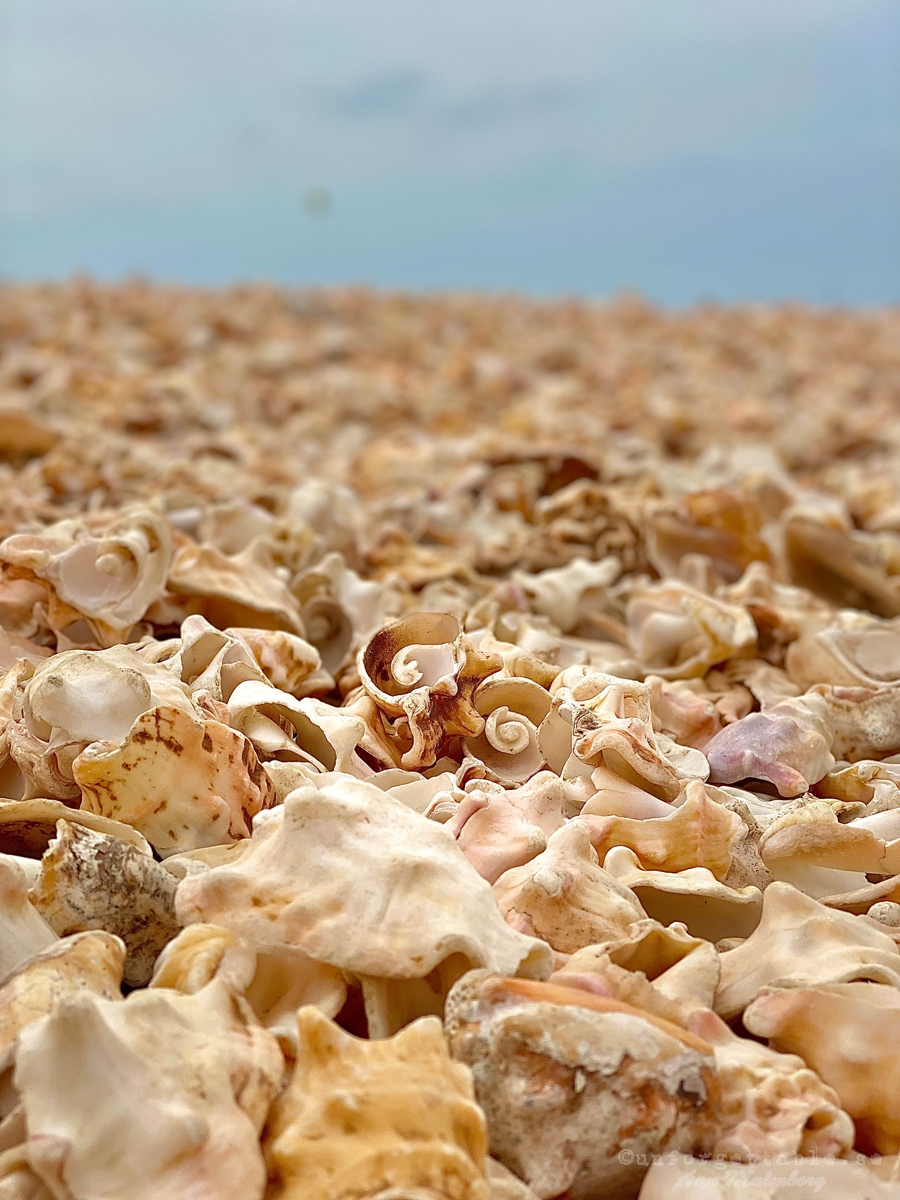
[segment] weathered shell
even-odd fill
[[[92,831],[63,820],[57,823],[57,835],[42,858],[40,875],[28,893],[31,903],[60,937],[98,928],[121,937],[128,951],[124,972],[125,982],[134,988],[148,983],[159,952],[181,929],[175,917],[174,902],[177,880],[148,854],[115,837]]]
[[[714,1005],[716,1011],[727,1020],[740,1014],[764,987],[798,988],[868,979],[900,988],[900,953],[892,938],[867,919],[827,908],[786,883],[774,882],[763,894],[763,911],[758,927],[744,943],[721,956],[721,978]]]
[[[267,1177],[258,1139],[269,1106],[282,1078],[283,1059],[275,1041],[257,1025],[248,1006],[217,979],[192,996],[162,989],[134,991],[125,1001],[107,1001],[84,993],[62,1000],[49,1015],[20,1033],[14,1082],[22,1099],[29,1137],[26,1144],[32,1168],[57,1194],[154,1200],[164,1196],[190,1196],[202,1200],[262,1200]]]
[[[603,766],[625,780],[665,800],[676,798],[690,778],[706,779],[709,769],[704,755],[696,750],[678,745],[652,728],[651,688],[641,683],[591,672],[568,684],[554,687],[553,707],[541,726],[539,742],[549,767],[564,776],[573,771],[590,775],[591,769]]]
[[[176,851],[219,844],[249,835],[253,816],[274,802],[274,788],[259,763],[252,745],[241,733],[215,720],[201,720],[180,709],[162,706],[140,715],[122,742],[94,742],[81,753],[73,765],[74,776],[82,791],[82,807],[134,826],[163,857]]]
[[[244,996],[264,1028],[277,1037],[286,1054],[296,1055],[296,1013],[303,1005],[314,1005],[328,1017],[337,1016],[347,1000],[348,988],[344,974],[338,969],[309,958],[300,951],[283,948],[276,953],[255,950],[223,927],[204,924],[190,925],[165,947],[156,962],[150,987],[172,988],[186,994],[194,994],[215,978],[222,978],[233,991]]]
[[[633,598],[628,605],[628,622],[632,648],[647,670],[666,679],[688,678],[703,675],[709,667],[730,657],[749,653],[756,647],[757,629],[747,609],[717,600],[682,583],[670,580],[647,588]]]
[[[766,1160],[780,1154],[788,1155],[843,1156],[852,1148],[855,1134],[852,1118],[843,1109],[837,1092],[814,1073],[798,1055],[780,1053],[748,1038],[736,1036],[714,1012],[700,1010],[689,1015],[688,1028],[711,1044],[715,1053],[718,1084],[715,1139],[709,1151],[734,1161]]]
[[[253,832],[250,849],[234,863],[183,879],[176,896],[176,912],[182,923],[209,922],[226,926],[262,951],[300,950],[310,958],[352,973],[362,982],[370,1036],[388,1036],[418,1015],[440,1014],[446,992],[458,976],[475,965],[511,972],[549,974],[552,953],[545,944],[514,932],[502,920],[488,884],[477,875],[447,831],[371,785],[342,776],[322,788],[299,788]]]
[[[356,751],[365,734],[365,723],[360,717],[312,698],[298,699],[269,685],[248,680],[236,687],[228,702],[229,723],[248,737],[261,758],[279,758],[283,761],[300,760],[326,771],[338,771],[361,777],[371,774],[371,769],[362,762]]]
[[[75,758],[89,744],[99,740],[121,741],[139,716],[161,704],[187,712],[196,712],[188,688],[163,667],[147,662],[130,647],[118,645],[99,652],[72,650],[53,656],[37,666],[24,688],[22,718],[9,727],[9,750],[28,781],[28,796],[47,796],[67,800],[77,800],[80,791],[73,775]]]
[[[726,876],[731,864],[733,848],[744,834],[745,828],[740,817],[711,799],[701,781],[692,781],[687,785],[680,805],[670,816],[637,820],[617,816],[593,817],[583,810],[581,818],[589,828],[592,843],[601,861],[612,846],[627,846],[635,852],[644,868],[652,870],[680,871],[693,867],[706,867],[720,880]]]
[[[160,623],[167,624],[177,614],[179,620],[190,614],[199,613],[218,629],[251,626],[264,629],[283,629],[302,638],[305,632],[298,603],[287,586],[274,570],[270,555],[265,547],[252,543],[237,555],[226,555],[210,546],[200,546],[185,538],[177,541],[168,575],[167,585],[172,597],[165,601],[165,611],[149,614],[161,618]]]
[[[627,847],[614,847],[606,853],[603,863],[604,870],[620,884],[633,892],[648,915],[664,924],[673,921],[682,922],[693,935],[714,942],[730,937],[747,937],[759,923],[763,894],[753,885],[733,889],[720,881],[705,867],[690,868],[676,872],[644,869],[636,854]]]
[[[636,1161],[650,1153],[699,1149],[709,1138],[716,1085],[713,1053],[710,1045],[671,1024],[618,1001],[553,984],[504,979],[479,970],[461,979],[448,998],[446,1025],[452,1055],[472,1068],[476,1096],[488,1120],[491,1153],[521,1177],[542,1200],[564,1195],[574,1200],[636,1197],[645,1168]]]
[[[547,942],[558,953],[569,954],[597,942],[617,939],[646,915],[635,895],[600,867],[597,854],[591,845],[589,829],[581,822],[574,820],[550,836],[545,851],[525,865],[506,871],[494,885],[494,895],[505,920],[516,930]]]
[[[56,934],[28,900],[29,881],[22,867],[10,856],[3,853],[0,857],[0,980],[30,957],[56,941]]]
[[[485,1174],[486,1136],[484,1117],[473,1099],[470,1071],[450,1059],[438,1020],[424,1017],[387,1040],[364,1041],[344,1032],[313,1008],[305,1007],[297,1015],[298,1037],[297,1060],[291,1082],[272,1107],[265,1144],[274,1200],[342,1200],[346,1197],[425,1198],[435,1200],[489,1200]]]
[[[767,1038],[775,1049],[799,1055],[833,1088],[855,1123],[859,1148],[884,1154],[896,1154],[900,1149],[900,990],[877,983],[850,982],[821,987],[796,987],[786,990],[764,989],[744,1012],[744,1022],[750,1033]]]
[[[163,593],[172,555],[172,533],[164,518],[147,508],[138,507],[125,512],[92,515],[84,521],[65,520],[37,534],[14,535],[0,544],[0,561],[29,570],[52,585],[60,600],[88,621],[101,646],[112,646],[143,617],[147,610]]]
[[[789,646],[786,655],[786,666],[792,678],[805,688],[818,683],[849,687],[878,689],[900,683],[900,623],[896,620],[880,620],[854,610],[845,610],[836,614],[831,624],[825,629],[812,625],[802,631],[800,637]]]
[[[119,938],[102,931],[91,931],[60,939],[30,958],[5,977],[0,988],[0,1072],[12,1064],[17,1038],[28,1025],[50,1013],[69,997],[85,992],[111,1000],[121,999],[120,987],[125,957],[125,946]]]
[[[721,730],[703,749],[710,766],[710,779],[717,784],[733,784],[745,779],[760,779],[774,784],[781,796],[800,796],[834,768],[835,762],[831,749],[833,737],[827,723],[827,705],[821,696],[808,694],[801,697],[782,700],[763,712],[753,713]]]
[[[0,801],[0,852],[32,858],[40,859],[55,836],[59,820],[66,820],[74,825],[122,840],[146,855],[152,854],[149,843],[137,830],[122,822],[82,809],[74,809],[57,800],[35,798],[27,800]]]

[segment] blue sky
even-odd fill
[[[7,278],[60,278],[80,269],[108,279],[139,271],[153,278],[213,284],[262,277],[293,284],[358,282],[413,288],[457,287],[608,296],[627,288],[674,306],[714,297],[725,301],[791,299],[865,305],[900,301],[900,5],[896,0],[590,0],[401,0],[7,0],[0,17],[0,273]]]

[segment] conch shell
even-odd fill
[[[51,657],[37,666],[24,688],[21,719],[9,726],[9,751],[26,777],[29,796],[51,797],[69,801],[79,798],[79,787],[74,778],[74,760],[91,742],[122,740],[139,716],[162,704],[189,714],[196,712],[188,688],[163,667],[147,662],[130,647],[120,645],[98,652],[71,650]]]
[[[866,918],[827,908],[786,883],[774,882],[764,892],[762,917],[756,930],[745,942],[721,956],[721,978],[714,1005],[716,1011],[727,1020],[739,1015],[764,987],[798,988],[865,980],[900,987],[900,952],[891,937]]]
[[[650,1154],[675,1150],[684,1153],[703,1147],[710,1137],[716,1082],[712,1047],[678,1027],[614,999],[548,983],[506,979],[479,970],[462,978],[448,997],[446,1027],[452,1055],[472,1068],[476,1096],[488,1120],[491,1153],[521,1178],[544,1200],[563,1195],[572,1200],[624,1200],[636,1196]]]
[[[121,821],[139,830],[162,856],[198,847],[215,845],[250,835],[252,816],[274,803],[274,788],[247,737],[216,720],[202,720],[181,709],[166,705],[141,714],[121,742],[93,742],[73,763],[73,774],[81,790],[83,807]]]
[[[711,666],[726,659],[750,653],[756,645],[757,631],[753,619],[745,608],[713,598],[682,583],[670,580],[647,588],[633,598],[628,605],[628,623],[633,651],[648,671],[665,679],[684,679],[703,675]]]
[[[723,729],[703,748],[710,765],[710,779],[716,784],[735,784],[744,779],[759,779],[772,783],[783,797],[800,796],[833,769],[836,762],[831,751],[833,737],[827,723],[827,704],[822,696],[807,694],[801,697],[784,699],[761,712],[752,713]]]
[[[262,1200],[267,1177],[258,1139],[269,1106],[281,1081],[284,1061],[275,1041],[257,1025],[248,1006],[217,980],[190,997],[164,989],[136,991],[124,1001],[109,1001],[82,993],[65,999],[48,1015],[20,1033],[14,1082],[22,1100],[28,1133],[27,1152],[32,1168],[57,1196],[124,1197],[135,1200],[188,1196],[201,1200]]]
[[[597,854],[591,844],[589,828],[581,821],[572,821],[550,837],[545,851],[523,866],[506,871],[494,885],[494,894],[504,919],[517,931],[542,939],[558,953],[569,954],[594,943],[617,939],[646,914],[635,895],[600,867]]]
[[[119,938],[102,931],[90,931],[57,940],[44,950],[30,958],[4,979],[0,988],[0,1073],[11,1065],[18,1036],[30,1024],[51,1012],[67,998],[85,992],[111,1000],[121,1000],[120,988],[126,948]]]
[[[29,881],[22,867],[10,856],[2,854],[0,858],[0,979],[4,978],[20,964],[56,941],[56,934],[28,900]]]
[[[751,1033],[768,1039],[774,1049],[800,1055],[840,1097],[840,1102],[856,1123],[857,1141],[868,1153],[895,1154],[900,1150],[900,1116],[897,1109],[900,1086],[900,993],[896,988],[868,982],[851,982],[821,987],[798,987],[785,990],[764,988],[744,1013],[744,1024]]]
[[[795,1054],[779,1053],[745,1037],[738,1037],[712,1011],[697,1010],[688,1017],[688,1028],[713,1046],[718,1081],[717,1126],[711,1153],[737,1161],[767,1160],[776,1155],[844,1156],[852,1149],[855,1133],[852,1119],[843,1109],[839,1095]]]
[[[304,1006],[297,1015],[297,1060],[291,1082],[272,1107],[266,1134],[266,1153],[271,1181],[270,1200],[344,1200],[350,1196],[387,1200],[490,1200],[485,1176],[486,1134],[484,1118],[473,1097],[470,1071],[450,1059],[439,1022],[433,1017],[422,1018],[387,1040],[365,1041],[344,1032],[313,1008]]]
[[[232,863],[183,879],[176,895],[176,915],[185,925],[201,921],[226,926],[259,949],[273,953],[299,950],[312,959],[351,973],[361,982],[370,1037],[388,1036],[417,1016],[442,1013],[445,994],[457,977],[475,965],[512,973],[547,974],[553,965],[547,945],[513,931],[503,922],[488,884],[478,876],[444,827],[423,817],[381,790],[361,781],[340,777],[322,788],[299,788],[253,832],[249,850]]]
[[[15,534],[0,544],[0,560],[50,583],[61,604],[68,607],[70,619],[61,624],[61,631],[84,619],[100,646],[114,646],[143,616],[164,591],[173,549],[171,529],[165,519],[148,508],[135,507],[120,514],[97,514],[82,520],[64,520],[36,534]]]
[[[592,844],[601,861],[612,846],[626,846],[633,850],[645,869],[678,872],[693,867],[707,867],[720,881],[725,878],[731,865],[733,849],[746,831],[740,817],[710,798],[703,783],[692,781],[687,784],[681,804],[670,816],[637,820],[615,816],[600,817],[590,816],[590,800],[582,812],[581,820],[589,827]]]

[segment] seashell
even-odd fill
[[[508,870],[494,883],[494,894],[504,919],[516,930],[541,939],[559,954],[571,954],[585,946],[617,939],[646,914],[634,894],[600,867],[598,857],[591,844],[589,829],[581,821],[573,821],[551,835],[544,851],[525,865]]]
[[[596,817],[615,816],[641,820],[668,816],[677,811],[674,805],[626,781],[605,766],[591,770],[590,785],[597,790],[582,804],[580,815]]]
[[[192,996],[161,989],[135,991],[125,1001],[109,1001],[83,994],[66,998],[47,1016],[20,1033],[14,1081],[22,1100],[29,1136],[26,1146],[32,1169],[59,1195],[124,1197],[143,1200],[165,1196],[190,1196],[202,1200],[262,1200],[267,1177],[258,1139],[269,1105],[281,1082],[283,1059],[274,1039],[257,1025],[247,1005],[216,980]],[[109,1153],[109,1148],[127,1145],[127,1153]]]
[[[762,861],[775,878],[791,884],[815,898],[857,889],[866,885],[866,872],[888,871],[893,866],[886,861],[887,844],[872,832],[853,823],[841,824],[833,809],[823,802],[813,802],[776,817],[760,836],[759,848]],[[896,866],[900,870],[900,856]]]
[[[592,802],[587,803],[580,819],[588,826],[593,847],[601,861],[612,846],[626,846],[635,852],[642,866],[647,870],[679,871],[694,867],[707,867],[717,879],[724,879],[731,865],[733,848],[746,832],[740,817],[709,798],[704,785],[695,779],[686,785],[681,805],[669,816],[637,820],[616,816],[594,817],[588,811]]]
[[[720,715],[712,698],[697,692],[693,687],[694,681],[668,681],[657,675],[648,675],[644,681],[650,689],[651,718],[654,730],[663,734],[682,745],[701,749],[723,727]]]
[[[688,554],[703,554],[709,557],[716,572],[729,583],[736,581],[751,562],[769,563],[771,552],[761,535],[763,520],[760,510],[751,497],[736,489],[718,488],[687,493],[676,500],[667,500],[654,505],[646,515],[646,551],[649,561],[661,575],[677,575],[682,558]]]
[[[622,570],[622,562],[616,556],[607,556],[597,561],[591,561],[581,556],[576,556],[563,567],[549,568],[534,575],[522,570],[513,571],[511,577],[524,591],[534,611],[550,618],[562,633],[574,632],[590,610],[593,600],[602,600],[607,588],[616,581]]]
[[[857,1144],[866,1151],[892,1155],[900,1151],[900,1120],[897,1101],[900,1094],[900,1066],[896,1057],[900,1033],[900,991],[871,982],[845,982],[829,986],[793,988],[789,990],[764,988],[744,1013],[745,1026],[755,1035],[767,1038],[775,1049],[798,1054],[834,1089],[856,1125]]]
[[[626,781],[665,800],[674,800],[690,778],[706,779],[709,769],[704,755],[698,751],[680,746],[653,730],[649,686],[591,672],[570,688],[564,686],[556,690],[551,711],[542,724],[539,736],[541,749],[551,769],[565,778],[573,767],[582,774],[590,774],[588,770],[603,766]]]
[[[262,757],[279,757],[284,760],[298,759],[326,771],[338,771],[360,777],[371,775],[371,769],[362,762],[356,751],[365,734],[365,723],[360,717],[310,697],[298,700],[288,693],[279,691],[267,683],[248,681],[238,685],[228,702],[229,724],[245,734]],[[285,726],[294,729],[293,737],[285,732]]]
[[[693,935],[715,943],[726,937],[747,937],[757,927],[762,907],[762,893],[754,886],[733,888],[722,883],[705,867],[696,867],[676,872],[645,870],[635,852],[626,847],[612,847],[604,857],[603,867],[618,883],[632,891],[648,915],[662,923],[682,922]]]
[[[764,987],[795,988],[868,980],[900,987],[900,949],[871,921],[826,907],[786,883],[774,882],[764,892],[762,915],[757,929],[741,945],[721,955],[721,978],[714,1005],[715,1011],[727,1020],[739,1015]]]
[[[543,756],[538,743],[538,728],[551,709],[552,700],[546,689],[529,679],[492,677],[480,684],[473,696],[475,709],[484,719],[484,730],[478,736],[465,738],[467,752],[482,761],[499,780],[505,783],[524,783],[539,771],[543,764]]]
[[[94,742],[81,753],[73,765],[73,774],[82,791],[82,808],[121,820],[139,830],[162,856],[181,850],[219,844],[249,835],[252,816],[274,803],[274,788],[259,763],[251,744],[241,733],[213,720],[202,721],[180,709],[166,705],[140,715],[122,742]]]
[[[713,1053],[708,1044],[676,1026],[616,1000],[553,984],[499,978],[483,970],[464,976],[448,996],[446,1030],[452,1055],[472,1068],[476,1096],[488,1120],[491,1153],[528,1184],[541,1200],[563,1195],[574,1200],[636,1197],[649,1154],[700,1149],[709,1137],[716,1086]]]
[[[566,983],[568,975],[607,975],[608,965],[644,976],[653,986],[661,1000],[673,1002],[676,1009],[683,1010],[683,1001],[690,1010],[701,1004],[707,1007],[711,1004],[719,978],[718,953],[710,943],[689,933],[684,925],[677,923],[665,926],[649,918],[635,923],[616,941],[585,948],[576,952],[552,978],[559,983]],[[659,1016],[672,1011],[673,1004],[660,1005]],[[624,1000],[630,999],[617,989],[614,993]]]
[[[346,1004],[348,989],[344,974],[336,968],[314,961],[299,951],[274,953],[256,952],[226,929],[216,925],[196,924],[187,927],[164,948],[156,962],[150,987],[172,988],[185,994],[194,994],[218,977],[249,1003],[261,1025],[278,1040],[285,1054],[296,1056],[296,1013],[303,1005],[313,1005],[328,1017],[335,1017]]]
[[[141,987],[149,981],[157,955],[181,928],[174,915],[175,878],[146,853],[116,837],[59,820],[56,835],[42,859],[40,874],[29,892],[30,901],[59,937],[99,928],[122,938],[128,952],[123,978],[130,987]]]
[[[322,667],[322,660],[318,650],[307,641],[285,630],[270,630],[251,628],[232,628],[226,632],[250,648],[257,663],[269,681],[275,688],[298,697],[307,694],[304,686]]]
[[[488,884],[477,875],[447,831],[371,785],[344,776],[323,788],[299,788],[253,833],[250,849],[234,863],[183,879],[176,896],[176,914],[185,925],[201,921],[224,925],[262,951],[277,953],[286,947],[353,974],[361,980],[370,1037],[386,1037],[419,1015],[440,1014],[447,989],[462,972],[478,965],[513,973],[548,973],[552,965],[548,947],[512,931],[502,920]]]
[[[433,765],[449,738],[481,734],[485,723],[472,702],[475,689],[489,675],[500,669],[500,657],[481,653],[461,631],[457,619],[448,614],[415,613],[383,628],[371,638],[358,655],[358,668],[364,691],[382,713],[391,718],[405,718],[412,744],[403,754],[399,765],[414,770]]]
[[[489,1200],[537,1200],[531,1189],[501,1163],[489,1156],[486,1160],[486,1175],[488,1186]]]
[[[24,962],[4,978],[0,987],[0,1072],[5,1072],[13,1065],[17,1040],[26,1027],[55,1010],[58,1005],[70,997],[85,992],[111,1000],[121,1000],[120,987],[126,951],[121,939],[103,931],[81,932],[56,941]]]
[[[31,904],[28,898],[29,881],[21,866],[7,854],[0,854],[0,981],[18,966],[56,941],[56,934]]]
[[[855,1134],[853,1121],[843,1109],[837,1092],[825,1082],[798,1055],[779,1052],[747,1038],[736,1036],[720,1018],[707,1009],[691,1013],[686,1024],[690,1031],[708,1041],[715,1053],[718,1088],[715,1141],[709,1148],[714,1156],[741,1162],[766,1161],[778,1155],[842,1157],[852,1149]]]
[[[735,656],[748,655],[756,648],[757,632],[753,619],[745,608],[712,598],[682,583],[671,580],[645,588],[633,596],[628,605],[627,618],[632,649],[647,670],[665,679],[685,679],[703,675],[711,666]]]
[[[258,542],[253,542],[237,555],[226,555],[210,546],[200,546],[186,538],[179,538],[176,543],[168,575],[167,585],[171,596],[148,612],[148,618],[160,624],[171,624],[173,616],[180,621],[194,613],[202,615],[216,628],[250,627],[273,630],[282,629],[303,639],[305,632],[298,603],[288,587],[276,573],[269,551]]]
[[[849,762],[886,757],[900,751],[900,708],[896,687],[878,689],[835,687],[827,685],[815,685],[808,694],[821,694],[826,700],[826,721],[832,736],[832,751],[836,758]]]
[[[8,1150],[0,1155],[0,1200],[54,1200],[53,1194],[48,1190],[31,1168],[26,1149],[20,1145]]]
[[[542,829],[531,823],[523,811],[508,800],[504,794],[493,794],[480,790],[469,791],[444,826],[455,838],[466,857],[484,879],[493,884],[506,870],[526,864],[546,848],[546,839]]]
[[[81,520],[69,519],[48,527],[39,534],[17,534],[0,543],[0,560],[14,567],[32,572],[34,576],[51,584],[60,600],[88,623],[100,646],[112,647],[146,614],[148,609],[163,593],[172,556],[172,533],[167,521],[150,509],[137,507],[118,513],[93,514]]]
[[[274,1200],[341,1200],[345,1197],[424,1200],[489,1200],[485,1176],[486,1136],[484,1118],[473,1098],[470,1071],[450,1059],[438,1020],[424,1017],[387,1040],[365,1041],[344,1032],[313,1008],[304,1006],[297,1015],[298,1047],[295,1071],[285,1091],[276,1099],[269,1118],[265,1146],[271,1181],[269,1196]]]
[[[861,531],[851,531],[847,522],[829,516],[799,512],[787,518],[783,528],[784,549],[792,582],[814,593],[837,607],[863,609],[883,618],[900,616],[900,596],[890,584],[877,539]]]
[[[896,620],[881,620],[851,609],[837,612],[825,629],[811,623],[800,631],[800,635],[788,648],[786,655],[786,668],[792,679],[805,689],[817,684],[876,690],[900,684],[900,623]]]
[[[251,648],[244,640],[227,631],[218,630],[199,614],[186,617],[181,626],[181,637],[172,644],[173,653],[168,653],[163,662],[168,670],[188,686],[192,695],[205,691],[215,700],[227,703],[236,687],[247,679],[266,683],[266,677]],[[147,657],[149,647],[140,652]]]
[[[64,820],[76,826],[121,840],[148,856],[152,853],[149,843],[138,831],[123,823],[85,810],[73,809],[56,800],[34,798],[29,800],[11,801],[0,801],[0,853],[22,856],[39,860],[55,837],[59,821]]]
[[[821,696],[809,694],[797,698],[782,700],[765,711],[753,713],[726,727],[703,748],[709,763],[711,781],[718,784],[734,784],[746,779],[757,779],[771,782],[782,796],[800,796],[833,769],[835,762],[831,749],[833,739],[827,723],[827,705]]]
[[[645,1177],[639,1200],[677,1200],[685,1195],[700,1196],[705,1200],[788,1200],[811,1193],[819,1200],[900,1200],[900,1184],[881,1182],[869,1164],[876,1160],[851,1161],[820,1157],[787,1162],[781,1169],[682,1157],[679,1161],[655,1161]]]
[[[71,650],[55,655],[38,666],[25,686],[22,701],[22,718],[9,726],[9,750],[26,778],[29,797],[46,796],[66,800],[78,799],[79,791],[73,776],[73,760],[89,744],[100,739],[117,740],[123,738],[139,715],[162,703],[190,712],[195,711],[187,688],[162,667],[146,662],[128,646],[116,646],[102,651]]]
[[[368,777],[368,781],[386,791],[421,815],[425,815],[433,806],[436,800],[451,796],[456,789],[456,778],[454,774],[446,772],[426,777],[416,772],[408,772],[400,770],[385,770]]]

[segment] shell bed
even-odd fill
[[[4,288],[0,308],[0,1200],[746,1200],[900,1198],[900,313],[753,307],[666,314],[629,297],[611,304],[248,288],[207,292],[80,282]]]

